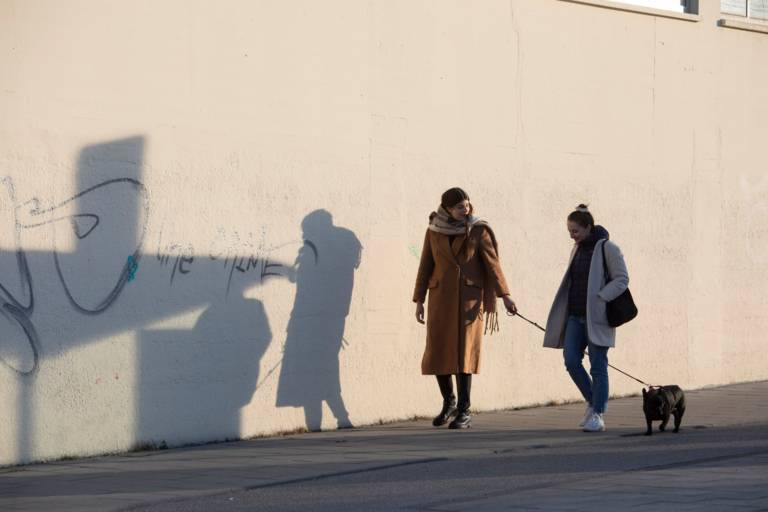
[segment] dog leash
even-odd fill
[[[618,368],[610,364],[608,364],[609,367],[638,382],[649,387],[650,388],[655,387],[641,380]],[[527,318],[519,313],[511,314],[507,311],[507,316],[517,316],[534,326],[541,330],[542,332],[546,332],[545,328],[544,328],[537,323]]]

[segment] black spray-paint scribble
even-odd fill
[[[143,211],[134,250],[115,277],[114,283],[94,306],[86,306],[79,301],[71,289],[72,276],[68,276],[62,266],[59,252],[55,241],[52,250],[57,275],[64,291],[73,307],[80,312],[88,314],[98,314],[109,308],[120,294],[126,283],[134,278],[140,258],[140,251],[146,232],[149,213],[149,198],[145,186],[137,180],[130,178],[119,178],[105,181],[86,189],[52,207],[42,208],[40,199],[34,198],[20,205],[17,201],[11,177],[0,178],[0,185],[5,188],[6,196],[13,208],[14,244],[17,262],[17,271],[23,297],[18,297],[0,282],[0,312],[5,318],[19,326],[24,333],[33,357],[31,369],[19,370],[0,357],[0,361],[14,371],[23,375],[33,375],[39,366],[39,340],[31,318],[34,308],[33,274],[30,270],[21,241],[21,234],[26,230],[67,223],[79,241],[91,235],[101,222],[101,217],[94,213],[67,213],[76,205],[80,205],[83,198],[96,196],[101,199],[101,204],[109,204],[109,195],[118,190],[128,190],[140,199],[139,204]],[[86,250],[75,252],[75,257],[90,260],[92,255]]]
[[[224,284],[224,297],[228,296],[231,288],[232,282],[236,275],[254,273],[259,283],[263,283],[270,276],[290,276],[294,271],[293,267],[287,266],[272,259],[271,255],[276,251],[285,247],[303,244],[309,248],[317,264],[319,256],[316,244],[309,240],[293,241],[278,245],[268,246],[265,241],[265,233],[262,233],[262,239],[256,247],[251,243],[240,243],[240,236],[235,232],[231,238],[230,243],[224,248],[212,246],[207,257],[210,261],[222,261],[220,277]],[[167,243],[163,242],[163,229],[159,234],[156,255],[156,259],[162,267],[170,269],[169,285],[173,285],[175,278],[192,273],[196,259],[194,246],[190,243],[179,243],[175,242]],[[219,234],[225,231],[220,229]]]

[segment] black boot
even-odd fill
[[[452,416],[456,414],[456,398],[453,392],[452,377],[451,375],[436,375],[437,379],[443,399],[443,406],[441,411],[433,420],[433,426],[441,426],[448,422]]]
[[[471,425],[471,416],[469,412],[470,406],[471,379],[472,374],[457,374],[458,402],[458,413],[456,417],[449,425],[449,429],[458,429],[469,428]]]

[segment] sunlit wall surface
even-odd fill
[[[543,323],[572,249],[564,218],[577,203],[586,202],[624,252],[641,316],[620,330],[610,363],[653,383],[693,387],[768,378],[762,355],[768,330],[768,179],[765,174],[768,121],[768,35],[718,26],[720,0],[699,1],[699,17],[654,15],[561,1],[414,2],[406,1],[57,2],[52,0],[0,2],[0,465],[375,422],[436,414],[441,401],[433,378],[419,375],[425,332],[415,321],[411,293],[428,216],[445,188],[461,185],[497,233],[504,270],[521,313]],[[542,334],[521,320],[503,317],[500,332],[484,340],[482,369],[473,386],[473,406],[480,410],[577,399],[558,351],[541,348]],[[612,373],[612,394],[638,393],[638,383]]]

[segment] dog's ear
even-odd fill
[[[642,388],[642,393],[644,400],[647,396],[647,392],[645,388]]]

